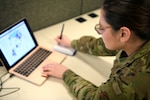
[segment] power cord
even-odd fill
[[[3,85],[6,81],[14,76],[13,74],[10,74],[8,78],[3,81],[2,82],[2,78],[8,74],[8,72],[4,73],[1,77],[0,75],[0,97],[2,97],[16,92],[21,89],[17,87],[6,88],[3,88]],[[14,90],[9,92],[8,93],[2,94],[1,94],[3,90]]]

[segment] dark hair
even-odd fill
[[[102,9],[104,10],[105,14],[105,18],[106,22],[110,24],[114,30],[118,30],[123,26],[127,27],[131,30],[139,37],[144,40],[150,40],[150,6],[150,0],[105,0],[103,4]]]

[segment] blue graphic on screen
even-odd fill
[[[21,50],[19,50],[21,45],[21,41],[22,35],[20,31],[17,31],[12,34],[11,35],[9,38],[9,40],[11,44],[10,44],[12,51],[11,49],[12,53],[12,56],[17,56],[17,52],[19,51]]]
[[[7,31],[1,36],[0,37],[0,46],[1,50],[6,58],[8,63],[9,63],[10,67],[11,66],[15,63],[21,58],[25,55],[32,49],[36,46],[36,45],[33,40],[29,31],[24,22],[22,22],[20,23],[14,27]]]

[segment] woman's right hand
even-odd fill
[[[63,64],[55,63],[51,63],[43,66],[42,76],[46,77],[51,76],[62,79],[62,77],[65,71],[69,69],[67,67],[62,65]]]
[[[55,38],[55,39],[58,44],[63,46],[66,47],[71,47],[71,42],[69,38],[65,35],[62,35],[62,38],[60,40],[60,35]]]

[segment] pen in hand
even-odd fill
[[[62,39],[62,36],[64,28],[64,23],[61,30],[60,39]]]

